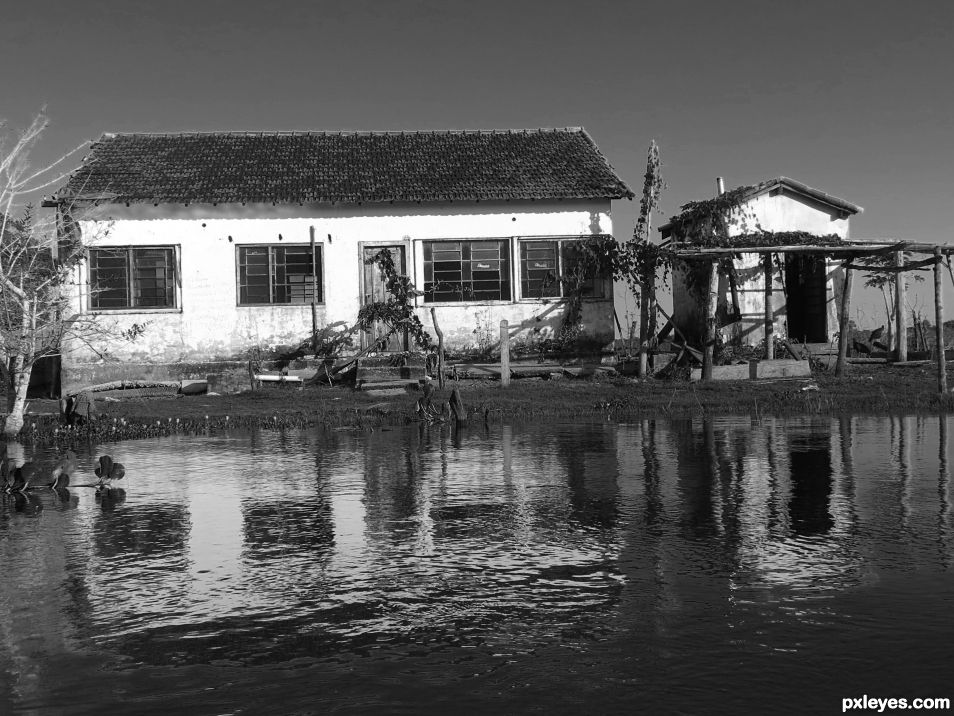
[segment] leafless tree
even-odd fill
[[[49,121],[43,113],[37,115],[27,129],[17,132],[0,122],[0,354],[0,378],[7,389],[7,415],[3,423],[3,436],[8,439],[16,436],[22,428],[32,367],[40,357],[57,354],[62,341],[68,336],[88,343],[94,334],[109,333],[108,328],[98,325],[94,316],[73,312],[69,306],[77,265],[85,258],[85,248],[76,229],[77,211],[73,204],[61,204],[53,216],[39,217],[32,203],[41,193],[62,184],[75,166],[71,164],[76,154],[89,143],[85,142],[39,170],[30,167],[29,156]]]

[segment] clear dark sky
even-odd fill
[[[685,201],[712,196],[718,174],[732,187],[784,174],[866,207],[863,215],[852,219],[852,236],[954,242],[954,4],[943,2],[844,0],[817,2],[658,2],[449,0],[305,2],[227,0],[15,1],[0,12],[0,116],[21,127],[44,104],[53,122],[36,161],[51,157],[104,131],[355,130],[585,126],[623,178],[639,193],[647,145],[652,138],[659,143],[669,188],[662,209],[668,217]],[[619,201],[614,208],[617,237],[630,235],[636,203]]]

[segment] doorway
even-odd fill
[[[785,275],[787,330],[788,338],[805,343],[828,343],[827,318],[827,263],[825,257],[806,254],[787,254],[785,258]]]
[[[375,263],[368,263],[368,260],[384,249],[388,250],[399,273],[406,275],[407,270],[406,249],[403,244],[362,246],[363,284],[362,305],[386,301],[390,296],[385,284],[385,278],[379,266]],[[404,352],[408,350],[408,335],[406,330],[390,334],[380,351],[385,352]],[[391,329],[382,322],[376,322],[370,331],[362,332],[362,349],[366,349],[376,342],[381,342]]]

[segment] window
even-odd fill
[[[322,303],[321,247],[316,245],[314,259],[310,245],[283,245],[279,246],[238,246],[238,263],[239,305],[282,304],[304,305],[313,302]]]
[[[582,296],[590,298],[606,298],[607,276],[591,274],[587,275],[581,264],[583,256],[580,250],[579,239],[520,240],[521,297],[526,299],[537,298],[559,298],[568,294],[568,284],[578,269],[584,271],[582,290]]]
[[[511,300],[510,255],[510,243],[508,239],[494,240],[428,241],[423,246],[426,302],[454,302],[458,301]]]
[[[149,310],[175,308],[175,249],[171,247],[110,247],[89,249],[90,307],[95,310],[117,310],[128,309]]]

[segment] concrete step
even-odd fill
[[[361,381],[356,382],[356,389],[363,391],[368,391],[392,389],[411,390],[416,390],[420,388],[420,381],[408,380],[379,380],[363,382]]]
[[[416,381],[424,379],[425,374],[424,365],[396,366],[370,366],[358,365],[356,376],[356,381],[361,382],[370,382],[396,380]]]

